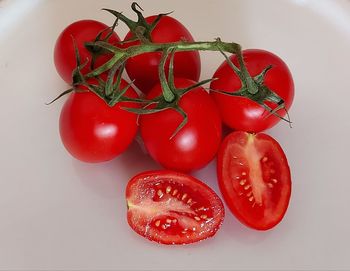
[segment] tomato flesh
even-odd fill
[[[151,171],[142,173],[132,178],[129,182],[126,189],[126,195],[128,207],[127,219],[129,224],[133,230],[142,236],[152,241],[165,244],[184,244],[196,242],[205,239],[214,235],[222,224],[224,217],[224,208],[222,202],[215,192],[205,184],[191,176],[181,173],[165,170],[159,171]]]
[[[219,152],[218,165],[217,169],[218,173],[219,186],[225,201],[234,215],[244,224],[252,228],[260,230],[266,230],[272,228],[281,221],[287,209],[289,203],[291,192],[291,180],[290,171],[286,157],[282,149],[279,145],[272,137],[261,133],[256,135],[239,131],[234,132],[227,136],[223,142]]]

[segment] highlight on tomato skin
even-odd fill
[[[283,150],[276,140],[264,133],[252,134],[241,131],[235,131],[228,135],[224,140],[219,151],[217,163],[217,173],[220,190],[226,203],[233,214],[240,222],[251,228],[258,230],[267,230],[276,226],[283,218],[287,210],[289,204],[291,193],[291,177],[290,170],[287,159]]]
[[[197,242],[206,239],[215,235],[223,222],[225,212],[223,204],[221,200],[215,192],[208,186],[194,177],[178,172],[166,170],[158,170],[156,171],[149,171],[138,174],[129,181],[126,190],[126,196],[128,208],[127,215],[127,219],[130,226],[134,231],[145,238],[162,244],[171,245],[187,244]]]

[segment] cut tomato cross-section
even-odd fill
[[[222,202],[215,192],[205,184],[191,176],[181,173],[165,170],[160,171],[152,171],[141,173],[130,180],[127,186],[126,193],[128,208],[127,216],[129,224],[134,231],[150,240],[165,244],[184,244],[191,243],[205,239],[212,236],[216,233],[223,221],[224,217],[224,208]]]
[[[284,215],[288,206],[291,193],[291,180],[290,171],[286,157],[280,145],[271,137],[263,133],[257,134],[253,134],[237,131],[228,135],[223,142],[219,152],[217,169],[218,173],[219,186],[225,201],[234,215],[244,224],[255,229],[262,230],[270,229],[280,222]]]

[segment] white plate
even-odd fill
[[[71,158],[63,148],[58,133],[58,118],[63,99],[48,107],[44,104],[67,87],[56,74],[52,59],[53,46],[60,31],[71,22],[83,18],[93,18],[112,24],[113,18],[99,9],[106,7],[122,10],[130,16],[129,1],[51,1],[1,0],[0,5],[0,124],[1,130],[0,151],[0,269],[83,269],[176,270],[291,269],[350,269],[349,246],[350,211],[350,179],[348,153],[350,149],[350,79],[350,0],[222,1],[139,1],[147,14],[176,10],[173,15],[187,25],[197,40],[211,40],[219,36],[224,40],[240,42],[244,48],[264,48],[280,55],[288,64],[294,76],[296,88],[295,102],[290,112],[294,124],[292,130],[284,122],[269,131],[282,145],[289,159],[293,178],[293,191],[290,207],[282,223],[269,232],[256,232],[243,226],[228,212],[222,228],[214,238],[190,246],[168,247],[148,242],[131,231],[127,224],[124,188],[129,178],[138,172],[159,167],[143,154],[135,143],[126,154],[110,162],[97,165],[84,164]],[[202,78],[209,78],[222,59],[218,53],[207,53],[202,55],[203,69]],[[217,191],[214,163],[194,174],[209,184]],[[123,36],[127,30],[122,25],[118,31]]]

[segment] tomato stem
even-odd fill
[[[128,59],[145,53],[156,52],[169,52],[176,49],[176,52],[187,51],[220,51],[227,52],[233,54],[241,55],[241,46],[236,43],[223,42],[218,39],[214,41],[188,42],[182,41],[170,43],[145,43],[138,45],[131,46],[125,49],[114,46],[108,43],[103,41],[91,42],[86,43],[86,46],[97,46],[107,50],[114,55],[110,60],[96,69],[87,74],[86,77],[87,78],[95,77],[106,71],[110,69],[118,62],[124,62]]]

